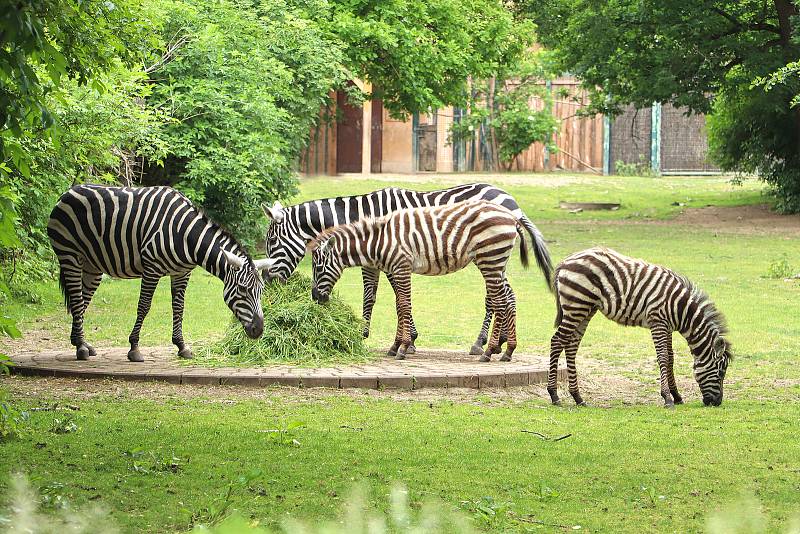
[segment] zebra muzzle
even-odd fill
[[[244,326],[244,330],[248,337],[252,339],[256,339],[260,337],[263,333],[264,329],[264,323],[263,318],[255,317],[252,322]]]
[[[321,293],[316,287],[312,287],[312,299],[319,304],[325,304],[329,299],[329,295]]]

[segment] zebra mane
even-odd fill
[[[307,251],[313,251],[323,242],[337,234],[346,227],[359,227],[373,229],[382,226],[386,223],[387,216],[377,218],[373,217],[366,217],[352,223],[342,224],[328,228],[319,233],[316,237],[309,242],[307,246]]]
[[[234,247],[237,252],[241,252],[249,263],[253,263],[252,258],[245,247],[236,239],[231,231],[222,224],[217,222],[210,217],[201,206],[194,203],[180,191],[175,190],[188,204],[191,208],[195,210],[202,221],[206,223],[214,229],[220,231],[222,238],[227,239]]]
[[[722,338],[725,338],[729,331],[726,318],[720,310],[719,310],[706,292],[695,285],[690,280],[683,278],[690,289],[692,297],[699,304],[705,304],[704,309],[704,318],[715,326]],[[730,344],[725,340],[726,346]]]

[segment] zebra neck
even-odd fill
[[[224,281],[229,269],[229,264],[222,251],[227,251],[241,257],[246,257],[246,255],[241,249],[238,244],[223,232],[221,228],[208,226],[207,231],[212,235],[207,239],[201,239],[195,249],[196,261],[197,265],[201,266],[210,273]]]

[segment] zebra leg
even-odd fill
[[[572,344],[577,331],[582,325],[581,336],[596,310],[582,311],[576,316],[570,316],[562,310],[562,321],[557,325],[556,330],[551,339],[551,346],[547,389],[553,405],[562,405],[558,395],[557,379],[558,363],[561,352]],[[576,385],[573,391],[577,392],[577,379],[574,358],[580,339],[574,347],[571,370],[568,364],[568,383]],[[578,400],[573,393],[573,399]]]
[[[481,270],[485,280],[487,295],[489,296],[490,308],[494,315],[494,321],[486,350],[479,360],[482,362],[487,362],[491,360],[491,356],[500,352],[500,340],[501,330],[506,318],[503,294],[503,285],[502,274],[489,268],[485,268]]]
[[[668,348],[670,344],[671,331],[664,324],[656,323],[651,326],[651,335],[656,349],[658,366],[659,366],[661,395],[664,401],[664,408],[674,408],[674,404],[668,377],[669,373],[668,369],[669,365],[669,361]]]
[[[506,319],[503,328],[507,340],[506,351],[499,361],[511,361],[513,352],[515,351],[517,345],[516,330],[516,315],[515,296],[512,288],[506,280],[505,287]],[[502,344],[502,336],[501,341]]]
[[[151,305],[154,292],[159,281],[159,277],[152,273],[145,272],[142,277],[140,293],[137,309],[137,318],[129,338],[131,348],[128,354],[129,361],[134,362],[142,362],[144,359],[138,347],[141,328],[145,317],[148,313]]]
[[[669,389],[673,399],[674,404],[679,405],[684,403],[682,397],[679,393],[677,387],[674,374],[674,354],[672,346],[672,337],[668,335],[668,360],[667,364],[668,380]]]
[[[173,318],[172,343],[178,347],[178,357],[190,360],[193,356],[191,349],[185,344],[182,331],[182,321],[184,309],[184,301],[185,291],[192,271],[179,275],[171,276],[171,290]]]
[[[102,279],[102,273],[89,273],[84,271],[82,275],[82,287],[83,309],[83,316],[92,299],[94,294]],[[92,345],[84,341],[84,345],[88,351],[88,356],[96,356],[96,351]]]
[[[394,355],[399,360],[405,359],[408,347],[411,345],[411,331],[410,327],[411,319],[411,281],[410,270],[405,269],[394,273],[390,280],[396,295],[396,305],[398,320],[395,342],[390,349],[388,355]]]
[[[411,341],[405,353],[406,355],[410,355],[415,354],[416,350],[415,343],[416,338],[417,340],[418,335],[413,318],[409,312],[409,321],[411,337]],[[387,273],[387,278],[396,294],[397,294],[397,289],[396,289],[393,275],[391,273]],[[398,347],[400,342],[400,332],[397,333],[396,340]],[[409,291],[409,302],[411,296]],[[395,346],[395,351],[397,349]]]
[[[516,300],[515,295],[504,274],[503,291],[501,297],[504,304],[504,310],[506,310],[506,317],[504,321],[501,325],[501,328],[499,340],[499,348],[508,341],[509,335],[509,314],[514,310],[514,322],[515,320]]]
[[[469,353],[471,355],[482,355],[484,350],[483,347],[487,343],[493,314],[492,313],[488,293],[485,298],[485,314],[480,333],[479,334]]]
[[[362,315],[364,323],[363,334],[363,338],[368,338],[370,333],[370,323],[377,292],[380,272],[379,270],[366,267],[362,267],[363,293]]]
[[[593,310],[577,327],[573,336],[569,343],[565,349],[565,356],[567,364],[568,374],[568,389],[577,406],[587,406],[579,392],[577,376],[576,359],[576,355],[579,347],[588,325],[595,312]]]
[[[71,343],[76,349],[76,359],[81,360],[88,360],[90,353],[84,337],[83,320],[86,307],[83,301],[83,269],[80,259],[70,256],[59,256],[61,283],[72,319],[70,338]]]

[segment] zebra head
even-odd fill
[[[264,271],[265,281],[277,280],[283,284],[296,268],[306,251],[306,240],[303,236],[286,217],[285,210],[279,201],[272,206],[262,205],[265,216],[271,220],[266,233],[266,251],[267,257],[274,261],[268,270]]]
[[[263,334],[264,326],[263,310],[261,304],[261,298],[264,286],[261,274],[271,266],[273,262],[269,259],[258,260],[254,261],[248,258],[243,258],[226,250],[223,250],[225,258],[228,264],[224,279],[223,296],[224,300],[235,316],[242,324],[247,336],[253,339],[259,338]]]
[[[336,253],[336,235],[331,235],[320,240],[313,249],[312,256],[312,270],[313,276],[312,297],[317,303],[322,304],[328,301],[333,287],[341,276],[344,267],[340,255]]]
[[[712,326],[701,341],[694,343],[690,342],[690,348],[694,357],[694,376],[700,388],[704,405],[709,406],[719,406],[723,399],[723,384],[728,364],[732,357],[731,346],[729,342],[723,338],[723,333]]]

